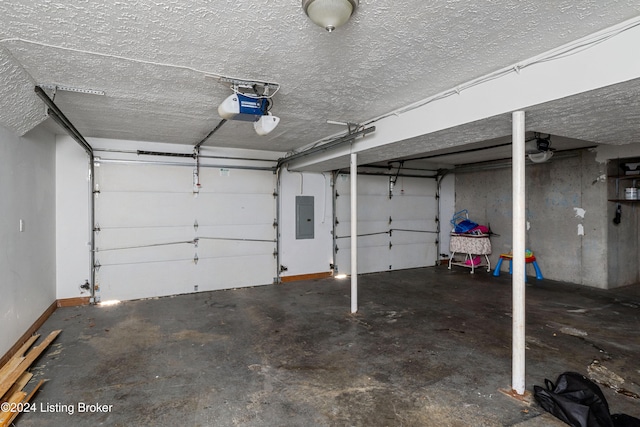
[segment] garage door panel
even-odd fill
[[[358,250],[358,270],[359,274],[364,274],[389,270],[390,256],[389,244],[381,246],[372,246],[368,247],[364,250]],[[350,274],[351,270],[350,248],[341,248],[338,252],[339,257],[337,259],[340,261],[337,263],[339,272]],[[387,265],[383,265],[384,261],[386,261]]]
[[[379,196],[384,191],[388,191],[388,177],[384,177],[363,175],[358,175],[358,195],[362,196],[373,195]],[[336,183],[337,189],[341,197],[344,195],[344,198],[348,200],[350,192],[350,178],[349,174],[340,174],[337,178]]]
[[[272,254],[268,255],[253,255],[219,258],[220,257],[208,258],[205,257],[198,261],[196,280],[200,291],[224,289],[270,284],[275,276],[275,271],[273,270],[274,258]],[[273,275],[266,275],[262,273],[267,270],[272,271]]]
[[[227,239],[231,240],[238,239],[245,239],[249,241],[256,240],[265,240],[275,243],[274,237],[275,229],[272,222],[267,224],[235,224],[213,225],[203,225],[199,223],[197,233],[201,240],[208,239]]]
[[[434,228],[435,220],[438,214],[430,208],[425,208],[421,207],[419,208],[394,208],[391,213],[390,217],[391,217],[392,226],[396,227],[403,222],[414,222],[428,224],[430,228]],[[406,215],[400,214],[405,211]]]
[[[157,245],[188,241],[192,240],[195,236],[195,234],[193,226],[161,227],[147,227],[143,228],[135,227],[126,227],[112,228],[104,227],[101,223],[101,229],[96,235],[96,248],[99,250],[114,250],[120,248],[127,248],[137,246]]]
[[[392,218],[398,215],[404,219],[433,218],[436,216],[437,208],[435,197],[426,197],[428,196],[419,197],[395,196],[391,201],[391,214]]]
[[[384,233],[388,232],[389,228],[388,220],[384,220],[382,221],[358,221],[358,235],[362,235],[376,233]],[[341,222],[336,226],[336,236],[342,237],[345,236],[350,236],[351,232],[351,221]]]
[[[435,240],[437,235],[426,232],[437,231],[436,217],[437,213],[436,184],[435,179],[399,177],[394,187],[393,197],[389,198],[389,176],[358,176],[358,273],[365,273],[393,269],[410,268],[434,265],[437,258]],[[336,254],[335,260],[340,272],[350,272],[350,182],[348,175],[340,175],[336,181],[336,192],[341,195],[336,200],[336,217],[339,222],[336,226],[336,236],[340,237],[335,244],[340,249]],[[372,233],[381,233],[374,236],[368,236]]]
[[[386,222],[393,212],[387,196],[358,196],[358,208],[357,217],[359,222],[374,221],[379,221],[384,217]],[[336,208],[339,213],[338,220],[341,222],[348,222],[350,219],[350,200],[346,199],[337,204]]]
[[[197,207],[195,212],[200,221],[207,222],[211,222],[206,218],[215,218],[216,224],[232,225],[235,224],[250,225],[258,222],[264,224],[273,224],[274,218],[274,197],[270,194],[262,194],[258,193],[250,194],[228,194],[199,195]]]
[[[136,265],[126,264],[101,267],[96,274],[96,282],[99,287],[98,295],[102,301],[117,299],[122,300],[128,300],[164,296],[192,292],[194,280],[193,274],[195,265],[192,260],[137,264]],[[164,284],[168,282],[173,283],[170,290]]]
[[[201,194],[213,193],[214,194],[227,193],[231,190],[236,193],[243,194],[253,194],[258,193],[273,194],[275,190],[275,174],[269,171],[228,169],[224,168],[201,168],[200,172]]]
[[[240,241],[200,239],[198,245],[198,254],[200,258],[217,257],[223,258],[262,255],[273,249],[273,242]]]
[[[150,193],[128,192],[105,192],[96,197],[96,220],[101,226],[110,227],[154,227],[184,225],[194,224],[194,198],[192,194],[184,193],[168,193],[162,192]]]
[[[146,263],[154,263],[173,261],[193,260],[195,252],[194,244],[172,244],[168,245],[140,247],[121,250],[101,250],[96,253],[96,258],[99,262],[101,266],[122,265],[126,264],[130,265]]]
[[[424,218],[418,218],[416,219],[393,219],[391,226],[394,229],[406,229],[411,230],[432,231],[436,231],[434,227],[435,223],[434,219],[428,220]]]
[[[96,236],[97,256],[101,266],[96,277],[105,291],[101,298],[131,299],[190,292],[207,290],[272,283],[277,270],[274,256],[276,231],[273,225],[276,211],[274,193],[275,175],[269,171],[200,169],[202,188],[198,194],[193,193],[193,169],[188,167],[108,164],[104,163],[96,177],[100,192],[96,198],[96,221],[101,227]],[[154,281],[154,286],[139,285],[140,282]]]
[[[394,230],[390,240],[393,245],[420,244],[428,244],[430,243],[435,244],[437,234],[433,233],[428,233],[408,232],[400,230]]]
[[[433,196],[437,190],[437,181],[433,178],[427,178],[409,177],[399,176],[394,187],[394,194],[403,193],[406,195],[412,195]]]
[[[420,242],[415,244],[411,244],[403,245],[402,251],[393,251],[391,255],[391,265],[394,270],[411,268],[415,268],[435,265],[434,259],[435,245],[431,251],[429,247]]]
[[[193,185],[193,174],[191,168],[179,166],[152,165],[142,164],[116,164],[108,163],[95,168],[95,174],[96,182],[99,184],[98,189],[102,192],[125,190],[131,192],[153,192],[161,189],[165,192],[190,192]]]
[[[358,238],[358,249],[364,249],[372,247],[389,247],[389,242],[388,235],[384,234],[377,235],[363,236]],[[349,237],[337,239],[337,245],[341,250],[350,251],[351,245],[351,240]]]

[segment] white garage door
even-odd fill
[[[389,176],[380,176],[358,175],[358,273],[366,273],[437,265],[437,217],[436,180],[431,178],[398,177],[393,190],[393,197],[389,197]],[[350,250],[351,246],[350,231],[350,179],[348,174],[337,176],[336,184],[335,220],[336,246],[335,262],[340,273],[350,273]]]
[[[272,283],[276,272],[274,219],[275,215],[275,175],[270,171],[209,168],[200,168],[201,189],[196,196],[193,192],[193,168],[179,166],[105,163],[96,168],[96,182],[99,191],[96,195],[96,254],[98,295],[102,301],[113,299],[125,300]]]

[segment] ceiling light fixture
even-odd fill
[[[526,153],[529,159],[534,163],[541,163],[545,162],[551,158],[554,154],[554,150],[551,146],[551,135],[549,135],[545,138],[541,138],[539,133],[536,132],[534,138],[534,139],[527,141],[525,144]]]
[[[303,9],[307,15],[315,24],[324,28],[330,32],[343,25],[348,21],[359,4],[359,0],[302,0],[302,5]]]

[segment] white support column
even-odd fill
[[[518,395],[523,395],[525,391],[525,270],[525,233],[526,229],[525,202],[525,111],[514,111],[512,115],[512,153],[513,217],[513,240],[512,244],[513,256],[512,260],[513,266],[512,282],[513,304],[512,320],[513,324],[512,351],[512,388]]]
[[[351,312],[356,313],[358,309],[357,276],[357,194],[357,153],[350,153],[350,195],[351,217]]]

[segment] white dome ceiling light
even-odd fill
[[[359,0],[302,0],[302,5],[303,9],[307,15],[315,24],[324,28],[330,32],[343,25],[348,21],[359,4]]]

